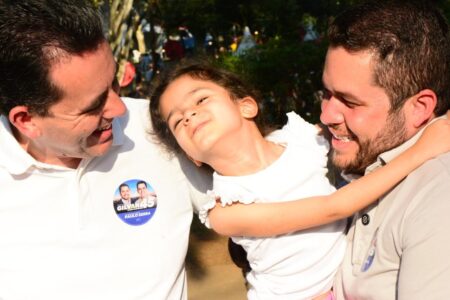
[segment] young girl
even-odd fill
[[[263,137],[255,122],[258,112],[257,95],[233,74],[205,65],[197,64],[178,68],[162,80],[152,96],[150,105],[152,121],[155,132],[168,148],[174,151],[183,151],[196,164],[206,163],[214,169],[214,183],[211,200],[200,213],[201,220],[220,234],[229,235],[246,250],[251,269],[247,275],[249,299],[309,299],[323,295],[327,298],[332,285],[333,278],[345,251],[344,230],[346,222],[337,220],[347,217],[373,202],[424,161],[440,153],[448,151],[450,141],[444,141],[450,132],[434,126],[430,127],[419,142],[385,167],[348,185],[333,193],[334,189],[326,177],[326,168],[328,145],[324,138],[319,135],[316,127],[306,122],[293,112],[288,114],[288,123],[283,129],[267,139]],[[298,201],[287,200],[305,198]]]

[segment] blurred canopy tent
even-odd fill
[[[313,24],[307,24],[306,27],[306,33],[304,37],[303,36],[303,41],[312,41],[317,40],[319,36],[317,32],[315,30]]]
[[[245,26],[244,29],[243,36],[236,51],[236,55],[240,56],[241,55],[245,53],[248,50],[252,48],[256,45],[256,43],[252,35],[248,26]]]

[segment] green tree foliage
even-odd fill
[[[219,60],[219,64],[242,75],[262,93],[261,106],[264,113],[265,119],[269,126],[278,126],[285,123],[285,114],[290,111],[296,111],[312,122],[317,122],[320,107],[318,91],[321,87],[321,72],[326,46],[324,42],[303,42],[298,40],[294,41],[280,38],[270,40],[264,44],[256,47],[242,56],[224,55]]]
[[[222,52],[217,50],[215,63],[239,73],[252,83],[263,94],[262,105],[265,118],[271,127],[283,124],[285,113],[294,110],[310,121],[317,123],[320,109],[319,92],[321,85],[321,72],[327,45],[324,36],[329,23],[337,13],[362,0],[186,0],[91,0],[101,7],[108,27],[110,41],[118,62],[130,60],[131,50],[139,48],[139,41],[143,39],[139,34],[139,23],[143,17],[152,24],[159,24],[168,32],[175,30],[180,26],[187,26],[197,39],[197,53],[202,53],[202,44],[207,31],[217,39],[221,35]],[[258,45],[244,55],[236,56],[228,50],[234,37],[242,35],[243,27],[248,25],[253,32],[258,31]],[[450,20],[450,0],[429,0],[436,3]],[[313,27],[318,36],[318,40],[305,42],[302,39],[308,26]],[[155,55],[155,33],[150,31],[151,43],[146,45],[145,50]]]

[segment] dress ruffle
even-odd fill
[[[222,207],[236,203],[247,204],[258,202],[256,196],[250,193],[246,194],[242,193],[237,193],[225,195],[217,195],[213,190],[208,190],[207,193],[208,200],[201,208],[198,214],[200,220],[206,227],[211,228],[208,216],[210,210],[215,207],[217,203],[220,203]]]

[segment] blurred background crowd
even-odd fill
[[[285,123],[285,113],[294,110],[310,122],[317,122],[320,109],[321,71],[327,45],[326,36],[326,28],[335,15],[349,6],[361,1],[355,0],[260,0],[256,1],[214,0],[93,0],[103,16],[106,32],[119,65],[118,76],[123,96],[148,98],[152,83],[163,69],[186,57],[205,57],[224,67],[240,74],[261,91],[263,97],[261,108],[266,124],[270,127],[277,127]],[[425,0],[436,2],[450,19],[450,0]]]

